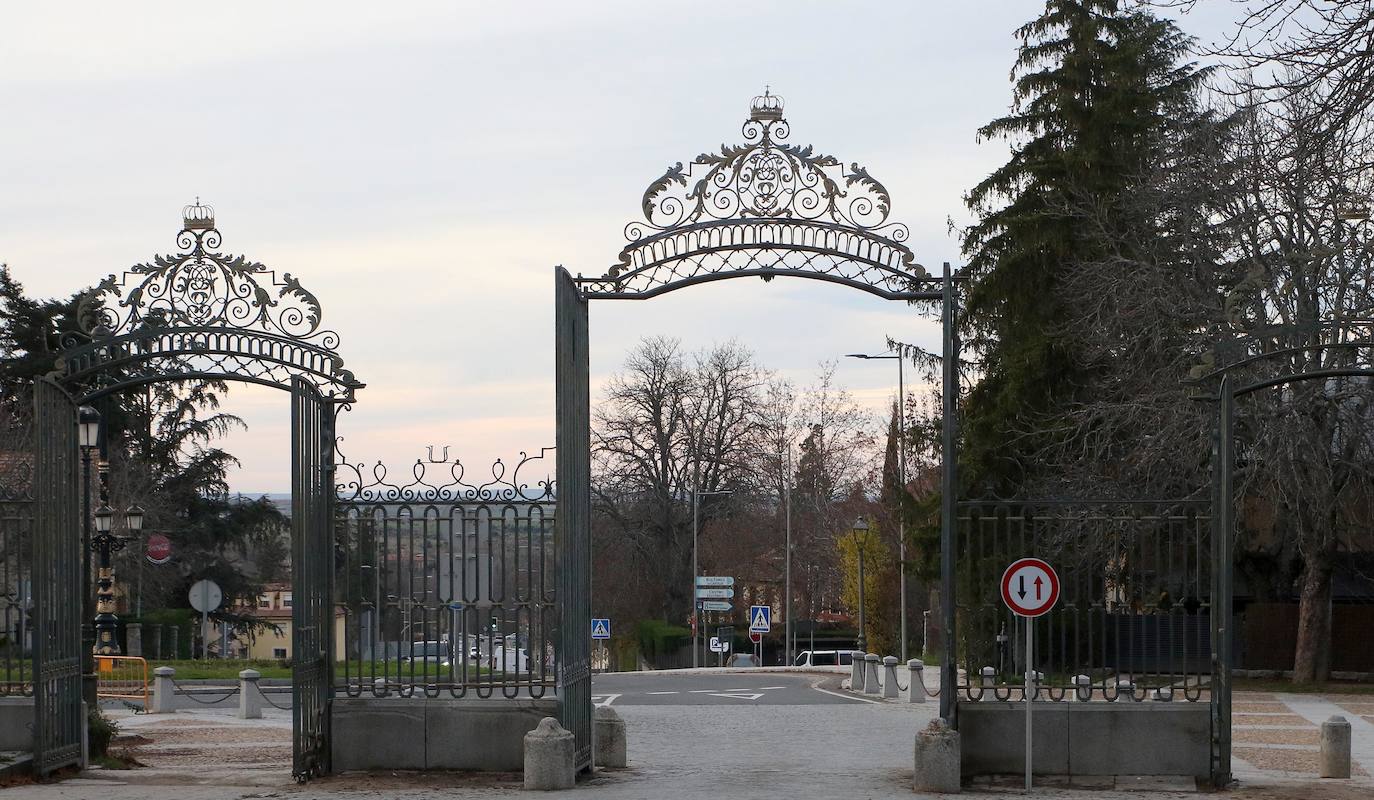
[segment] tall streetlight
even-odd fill
[[[699,510],[701,496],[722,496],[733,494],[731,490],[704,491],[694,488],[692,494],[693,517],[692,536],[692,572],[690,597],[692,601],[696,624],[693,642],[693,667],[699,667],[700,645],[701,633],[703,624],[701,603],[697,596],[698,558]]]
[[[858,551],[858,592],[859,614],[859,627],[856,645],[857,649],[866,652],[865,595],[865,550],[869,528],[866,519],[861,516],[855,522],[852,529],[852,535]]]
[[[94,622],[96,638],[96,654],[109,656],[120,655],[121,651],[116,637],[117,619],[115,612],[114,572],[111,560],[112,553],[123,550],[129,541],[142,530],[144,511],[136,505],[131,506],[123,513],[128,534],[116,534],[113,530],[116,513],[107,505],[103,503],[94,513],[96,533],[91,540],[91,546],[99,555],[99,565],[97,584],[96,613]]]
[[[786,448],[775,454],[779,462],[779,469],[782,485],[785,521],[785,569],[784,592],[784,665],[790,666],[794,657],[791,587],[791,559],[792,553],[790,504],[791,506],[790,478],[790,443]]]
[[[905,436],[904,414],[904,357],[898,353],[878,355],[847,354],[848,357],[870,360],[896,360],[898,365],[898,392],[897,415],[899,431],[898,462],[898,480],[903,493],[907,491],[906,485],[905,453],[907,444]],[[899,532],[899,578],[900,658],[904,663],[908,658],[907,614],[907,595],[904,514],[899,506],[898,514]]]
[[[91,466],[95,451],[99,445],[99,439],[101,418],[97,410],[90,406],[81,406],[78,411],[78,436],[82,465],[82,497],[83,507],[81,536],[82,566],[81,588],[82,592],[82,676],[83,698],[89,708],[97,708],[98,684],[94,661],[95,633],[93,622],[95,608],[91,582],[91,548],[92,526],[91,485]]]

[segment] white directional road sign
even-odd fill
[[[768,633],[771,629],[771,606],[755,605],[750,607],[750,633]]]
[[[1023,617],[1036,617],[1047,613],[1057,601],[1060,589],[1058,576],[1049,564],[1037,558],[1022,558],[1012,563],[1005,571],[1001,583],[1001,594],[1006,605],[1016,614]]]
[[[592,629],[591,638],[594,640],[604,640],[610,638],[610,620],[605,618],[594,618],[592,621]]]
[[[726,601],[703,601],[701,604],[703,611],[731,611],[733,608],[733,603]]]
[[[734,597],[734,590],[731,588],[697,588],[696,592],[697,598],[728,599]]]
[[[723,641],[718,637],[714,636],[710,638],[710,650],[713,652],[723,653],[729,650],[729,641]]]
[[[725,576],[698,576],[695,583],[699,587],[730,587],[734,585],[734,578]]]

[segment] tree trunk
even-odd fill
[[[1299,607],[1299,617],[1293,680],[1294,684],[1303,684],[1328,681],[1330,672],[1332,565],[1331,559],[1324,554],[1308,559],[1302,574]]]

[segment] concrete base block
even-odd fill
[[[598,706],[594,713],[594,761],[596,766],[610,768],[625,768],[627,764],[627,745],[625,723],[618,713],[609,706]]]
[[[1343,716],[1334,715],[1322,724],[1320,730],[1320,778],[1351,778],[1351,725]]]
[[[333,701],[332,730],[333,767],[337,771],[380,769],[519,771],[524,763],[523,736],[536,728],[542,718],[557,714],[557,700],[551,699],[460,698],[366,697],[338,697]]]
[[[175,673],[175,669],[171,667],[156,667],[154,671],[154,681],[151,713],[172,713],[175,709],[174,701],[175,689],[173,682]]]
[[[961,787],[961,739],[959,731],[952,731],[942,719],[937,719],[915,736],[913,790],[918,792],[958,793]]]
[[[1204,778],[1209,776],[1210,708],[1206,703],[1141,703],[1124,700],[1116,702],[1035,702],[1032,717],[1034,748],[1032,768],[1036,775],[1174,775]],[[983,702],[959,703],[960,732],[962,736],[963,776],[1024,773],[1025,706],[1023,702]]]
[[[0,697],[0,751],[32,751],[33,725],[35,717],[33,697]]]
[[[239,672],[240,684],[238,717],[245,719],[258,719],[262,717],[263,698],[260,692],[259,685],[260,674],[257,670],[247,669]]]
[[[574,762],[575,744],[573,734],[563,729],[554,717],[544,717],[535,729],[523,737],[524,754],[523,759],[524,768],[523,781],[525,790],[555,790],[572,789],[575,784],[575,771]]]

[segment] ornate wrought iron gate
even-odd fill
[[[556,269],[556,425],[558,508],[555,523],[557,558],[556,594],[559,611],[559,650],[557,679],[560,699],[560,723],[576,737],[575,767],[579,771],[591,769],[593,751],[590,636],[591,612],[590,473],[590,423],[588,337],[588,306],[571,275],[561,267]]]
[[[335,617],[333,595],[334,559],[333,532],[334,407],[308,379],[298,376],[292,379],[292,448],[293,604],[292,609],[293,663],[293,776],[299,781],[330,773],[330,727]]]
[[[36,448],[34,482],[37,518],[33,547],[32,587],[35,617],[33,634],[35,714],[33,760],[39,775],[82,761],[81,667],[80,640],[81,596],[77,434],[77,406],[72,397],[52,379],[40,378],[34,385],[35,437]]]

